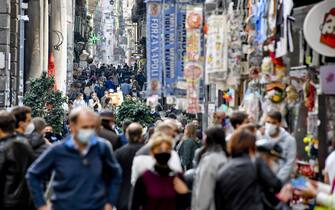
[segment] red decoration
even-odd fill
[[[335,8],[333,8],[325,15],[323,24],[321,26],[321,33],[320,42],[332,48],[335,48]]]
[[[56,77],[55,72],[55,63],[53,51],[50,52],[50,53],[48,65],[48,76],[51,76],[55,78]],[[54,88],[56,91],[57,87],[55,82]]]

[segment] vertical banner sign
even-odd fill
[[[176,67],[176,59],[177,61],[176,54],[177,45],[176,28],[176,11],[175,4],[173,0],[166,0],[164,4],[164,13],[163,11],[164,16],[163,21],[164,19],[164,58],[165,66],[164,64],[165,70],[165,87],[164,87],[166,90],[168,95],[174,95],[174,88],[177,80]]]
[[[222,73],[226,72],[227,66],[225,61],[226,59],[224,55],[225,36],[228,36],[225,32],[225,27],[221,23],[227,23],[227,18],[223,15],[213,15],[208,18],[208,31],[207,36],[206,59],[206,84],[216,83],[218,79],[224,78]]]
[[[163,61],[161,49],[162,37],[162,17],[161,2],[149,1],[147,3],[147,40],[146,44],[147,48],[147,81],[151,84],[149,85],[150,95],[160,94],[160,87],[162,83],[162,59]]]
[[[184,73],[184,59],[186,52],[186,14],[187,4],[182,2],[177,2],[177,35],[178,39],[177,40],[178,44],[176,45],[178,46],[177,51],[177,74],[179,78],[183,78],[184,76],[183,71]]]
[[[203,21],[202,7],[198,6],[187,6],[186,23],[186,28],[187,32],[186,41],[186,53],[185,60],[184,75],[186,79],[187,83],[187,98],[188,102],[187,111],[189,113],[200,113],[199,94],[199,82],[202,75],[203,69],[203,65],[201,61],[201,37]]]

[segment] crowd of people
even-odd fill
[[[21,106],[13,108],[10,112],[0,110],[0,210],[110,210],[114,209],[123,210],[257,210],[290,209],[290,200],[295,196],[306,198],[314,198],[319,205],[334,209],[335,198],[332,194],[333,185],[331,180],[328,185],[305,179],[298,186],[291,183],[297,183],[295,177],[296,141],[282,126],[282,117],[280,112],[271,112],[267,114],[264,126],[257,126],[249,122],[249,116],[243,112],[234,112],[229,119],[231,130],[225,126],[228,117],[221,113],[215,113],[213,126],[203,130],[203,138],[199,139],[200,122],[193,120],[182,123],[170,118],[160,120],[151,128],[145,128],[138,123],[124,120],[122,128],[117,128],[114,112],[108,110],[98,113],[86,106],[80,106],[71,110],[69,117],[69,125],[70,134],[62,138],[52,133],[52,127],[39,117],[32,118],[30,107]],[[335,171],[328,171],[330,175]]]
[[[84,69],[80,68],[76,68],[73,73],[73,78],[74,80],[68,92],[69,104],[74,107],[83,106],[88,106],[98,112],[104,109],[113,110],[119,101],[113,101],[113,96],[116,92],[126,96],[128,95],[136,97],[140,97],[145,84],[146,79],[143,70],[138,68],[136,64],[130,68],[126,63],[123,67],[103,64],[98,68],[93,64]]]

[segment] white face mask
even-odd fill
[[[95,134],[95,130],[93,129],[79,129],[77,136],[77,140],[81,143],[83,144],[87,144]]]
[[[273,124],[269,123],[266,123],[265,126],[265,133],[269,136],[270,136],[274,135],[277,131],[277,126]]]
[[[33,123],[30,123],[26,126],[25,130],[25,134],[28,135],[32,133],[33,133],[33,132],[35,129],[35,127]]]

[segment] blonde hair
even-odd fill
[[[197,138],[197,128],[198,128],[194,123],[190,123],[186,125],[185,130],[186,130],[185,134],[185,138],[190,138],[194,140]]]
[[[167,135],[166,135],[163,133],[154,133],[152,137],[150,138],[149,143],[151,146],[151,151],[152,151],[158,147],[162,144],[165,143],[169,144],[169,146],[173,147],[173,139]]]

